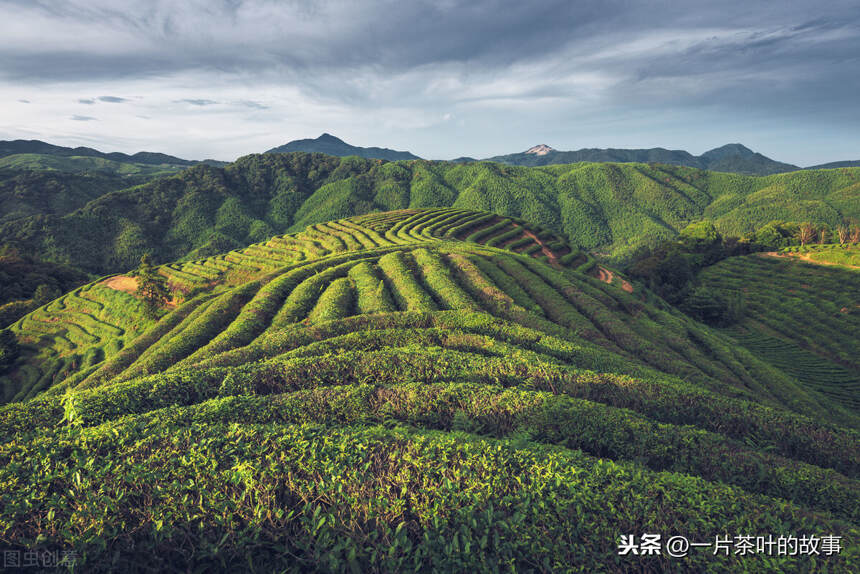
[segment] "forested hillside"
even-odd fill
[[[246,156],[223,168],[202,165],[132,188],[103,195],[73,213],[33,217],[0,226],[0,240],[42,258],[99,273],[127,270],[135,265],[143,253],[151,252],[158,261],[203,257],[260,241],[279,233],[300,230],[311,224],[364,213],[394,209],[448,206],[486,211],[523,218],[562,234],[572,244],[622,262],[639,247],[673,237],[691,221],[707,218],[725,235],[739,235],[753,230],[772,220],[811,221],[835,226],[847,218],[860,218],[860,202],[855,201],[860,184],[860,169],[803,171],[760,178],[669,165],[592,163],[527,168],[488,163],[453,164],[448,162],[367,160],[355,157],[340,158],[315,154],[293,153]]]
[[[154,177],[173,174],[186,168],[186,165],[159,164],[150,164],[115,161],[98,157],[80,156],[61,156],[42,154],[17,154],[0,158],[0,170],[55,171],[69,173],[90,173],[94,172],[118,175],[127,177],[134,176]],[[134,185],[134,178],[125,185]],[[138,182],[145,178],[137,177]]]
[[[146,178],[122,177],[117,175],[97,173],[64,173],[26,169],[6,170],[0,169],[0,225],[5,223],[30,217],[40,221],[46,216],[62,216],[82,207],[91,201],[107,193],[145,182]],[[4,234],[3,240],[4,244],[10,239],[9,234]]]
[[[498,563],[520,570],[620,570],[718,572],[734,569],[762,572],[809,571],[824,563],[834,571],[849,571],[856,561],[860,492],[856,412],[750,354],[724,335],[698,323],[643,292],[630,292],[587,275],[594,261],[548,230],[516,219],[458,209],[407,209],[325,222],[236,252],[161,267],[178,297],[153,320],[115,277],[89,284],[28,315],[11,329],[22,350],[2,384],[11,403],[0,408],[0,484],[15,485],[0,491],[0,532],[9,548],[25,548],[34,541],[75,550],[85,571],[118,571],[145,562],[151,570],[304,569],[400,571],[432,564],[444,571],[461,571]],[[618,555],[620,536],[644,532],[682,533],[693,541],[710,542],[716,533],[801,533],[843,537],[843,551],[832,555],[727,555],[693,549],[684,557]]]

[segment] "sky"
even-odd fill
[[[741,143],[774,159],[805,166],[860,157],[860,8],[857,1],[712,1],[440,0],[294,1],[192,0],[181,2],[133,0],[0,0],[0,139],[39,139],[60,145],[84,145],[106,151],[156,151],[188,158],[229,160],[328,131],[354,145],[405,149],[427,159],[480,158],[521,151],[540,143],[562,150],[598,147],[684,149],[696,154],[727,143]]]

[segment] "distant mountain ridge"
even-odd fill
[[[535,146],[524,152],[491,157],[486,160],[513,165],[532,166],[586,162],[614,162],[659,163],[684,166],[723,172],[733,172],[751,175],[768,175],[799,170],[798,166],[773,160],[742,145],[736,143],[722,146],[706,152],[699,156],[695,156],[684,150],[670,150],[663,148],[637,149],[604,149],[590,148],[571,151],[558,151],[544,144]]]
[[[165,164],[183,166],[189,166],[204,164],[222,166],[228,163],[214,160],[188,160],[161,153],[143,151],[131,155],[119,152],[113,152],[105,153],[92,148],[84,147],[73,148],[54,145],[38,140],[7,140],[0,142],[0,157],[5,157],[22,154],[34,154],[65,157],[95,157],[117,162],[152,165],[160,165]]]
[[[380,159],[392,161],[422,159],[407,151],[399,151],[386,148],[372,147],[360,147],[351,145],[328,133],[324,133],[316,139],[307,139],[295,140],[269,150],[265,153],[314,152],[340,157],[357,156],[369,159]]]

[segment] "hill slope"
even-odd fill
[[[803,532],[857,539],[860,493],[857,433],[827,421],[836,417],[856,427],[856,416],[732,345],[729,339],[674,312],[581,273],[588,259],[522,221],[457,209],[401,210],[330,222],[238,252],[163,269],[173,280],[199,286],[154,325],[142,322],[130,296],[98,282],[50,304],[19,322],[15,333],[37,354],[53,348],[61,360],[82,352],[92,357],[43,380],[44,394],[0,408],[0,483],[17,485],[0,493],[0,530],[10,549],[35,541],[76,550],[87,571],[149,568],[312,568],[398,571],[432,563],[442,570],[477,569],[501,562],[523,569],[598,571],[606,568],[714,572],[733,567],[775,572],[813,567],[804,556],[738,557],[699,551],[678,559],[617,555],[622,534],[682,532],[696,542],[712,540],[715,532]],[[847,541],[841,555],[816,557],[835,570],[848,569],[859,549]],[[526,253],[536,243],[547,262]]]
[[[392,150],[387,148],[371,147],[361,147],[353,146],[334,136],[325,133],[315,139],[309,139],[295,140],[269,150],[265,153],[282,153],[297,152],[320,153],[339,157],[356,156],[371,159],[382,159],[391,161],[421,159],[410,152]]]
[[[860,307],[860,272],[765,256],[732,257],[706,269],[699,276],[707,290],[742,293],[744,301],[744,320],[727,332],[757,356],[788,373],[810,388],[814,388],[853,409],[860,407]]]
[[[696,156],[682,150],[669,150],[662,148],[638,149],[582,149],[574,151],[559,151],[544,145],[531,148],[524,152],[492,157],[485,160],[514,165],[535,166],[589,162],[657,163],[692,167],[714,171],[738,173],[752,175],[768,175],[799,170],[797,166],[776,161],[751,150],[740,144],[728,144]]]
[[[564,236],[569,243],[622,261],[640,246],[672,238],[691,221],[709,218],[724,235],[742,235],[772,220],[813,221],[835,226],[846,218],[860,218],[860,169],[804,171],[765,177],[751,177],[664,165],[588,163],[530,168],[487,163],[397,162],[296,153],[247,156],[224,168],[196,166],[174,176],[99,197],[74,213],[61,216],[36,217],[0,226],[0,241],[52,261],[78,266],[94,273],[118,272],[135,266],[144,252],[152,252],[159,261],[202,257],[241,247],[287,231],[298,231],[311,224],[376,211],[447,206],[486,211],[528,219]]]

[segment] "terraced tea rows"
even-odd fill
[[[835,267],[826,267],[789,259],[758,256],[728,258],[704,271],[699,276],[706,288],[742,294],[745,302],[745,318],[739,327],[729,333],[755,354],[809,386],[853,408],[860,405],[860,312],[860,273]]]
[[[12,550],[38,543],[77,550],[87,571],[147,568],[372,571],[488,569],[494,563],[518,570],[561,571],[683,570],[692,572],[809,570],[822,564],[835,571],[850,569],[860,553],[856,543],[860,518],[860,449],[857,414],[751,355],[726,336],[588,274],[590,260],[538,228],[493,215],[450,209],[380,213],[316,225],[306,231],[209,260],[166,266],[172,280],[188,289],[185,301],[106,358],[59,381],[33,399],[0,407],[0,484],[16,485],[0,492],[0,538]],[[646,531],[711,541],[716,533],[807,533],[842,536],[846,548],[837,556],[734,556],[703,552],[672,560],[665,556],[618,556],[619,536]]]
[[[805,384],[855,409],[860,408],[860,376],[856,370],[851,370],[804,349],[793,343],[778,337],[765,335],[760,331],[734,328],[730,332],[731,336],[756,355]]]
[[[515,218],[506,218],[487,213],[455,209],[425,209],[421,210],[405,210],[363,216],[313,225],[300,233],[275,237],[266,242],[208,259],[167,265],[161,268],[173,287],[185,291],[216,281],[231,280],[242,281],[251,276],[289,264],[346,251],[415,243],[419,241],[462,240],[501,248],[530,255],[541,260],[565,267],[589,270],[593,267],[593,261],[585,252],[572,248],[558,235]]]
[[[556,236],[517,220],[499,218],[490,214],[451,209],[406,210],[314,225],[301,233],[276,237],[269,241],[208,259],[168,264],[160,268],[174,292],[191,299],[197,292],[217,290],[225,286],[240,285],[283,267],[352,250],[390,247],[422,241],[431,242],[463,238],[483,221],[492,220],[496,228],[470,240],[482,243],[491,243],[502,235],[515,231],[517,241],[505,242],[507,247],[519,252],[526,251],[524,238],[531,242],[530,254],[545,260],[551,256],[555,265],[588,266],[591,262],[587,255],[574,251]],[[54,314],[47,321],[40,310],[12,327],[25,344],[25,360],[11,377],[2,378],[5,401],[23,399],[58,383],[72,373],[80,375],[79,366],[94,368],[99,362],[112,356],[150,324],[133,298],[104,291],[104,286],[93,284],[83,288],[101,293],[94,300],[82,303],[74,292],[53,304],[49,311],[62,309],[68,299],[71,304],[69,312]],[[113,328],[119,330],[109,344],[103,340],[102,333]],[[87,317],[87,313],[98,313],[107,304],[104,325],[98,325],[98,314]],[[127,336],[123,335],[126,323],[134,326]],[[547,254],[540,251],[543,244]]]
[[[142,306],[133,296],[107,287],[98,282],[79,288],[32,312],[10,327],[28,357],[27,361],[9,377],[0,377],[4,402],[28,398],[70,377],[81,376],[112,356],[150,327],[152,322],[144,317]]]

